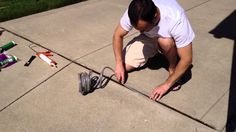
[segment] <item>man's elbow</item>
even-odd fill
[[[193,61],[193,57],[191,56],[189,56],[184,59],[184,60],[187,65],[191,65]]]
[[[188,65],[188,66],[192,64],[193,59],[192,56],[184,56],[186,57],[181,57],[180,60],[182,64]]]

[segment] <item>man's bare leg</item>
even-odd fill
[[[177,59],[178,53],[177,55],[177,50],[174,40],[171,38],[158,38],[158,43],[161,51],[165,56],[169,63],[168,72],[169,70],[169,76],[174,73],[176,65],[177,65]],[[172,89],[175,90],[179,89],[182,86],[178,85],[174,85]]]
[[[129,72],[136,69],[136,68],[130,65],[126,64],[125,63],[125,68],[126,72]]]

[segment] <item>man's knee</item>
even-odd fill
[[[144,35],[139,35],[139,36],[135,38],[131,41],[130,41],[128,45],[126,45],[122,52],[122,54],[123,60],[126,65],[126,71],[131,71],[137,68],[139,68],[146,64],[149,58],[153,57],[157,52],[158,48],[153,39],[149,38]]]
[[[135,70],[136,68],[128,64],[125,64],[125,70],[128,72]]]
[[[176,46],[174,40],[171,38],[158,38],[158,42],[161,52],[163,52],[165,54],[169,52],[170,52],[170,50],[176,49]]]

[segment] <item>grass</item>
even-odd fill
[[[86,0],[0,0],[0,22],[1,22],[17,18],[33,14],[57,8],[68,5],[73,4],[84,1]]]

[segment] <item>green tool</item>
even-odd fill
[[[16,44],[14,41],[10,41],[10,42],[0,47],[0,53],[4,53],[3,52],[8,50],[17,45]]]

